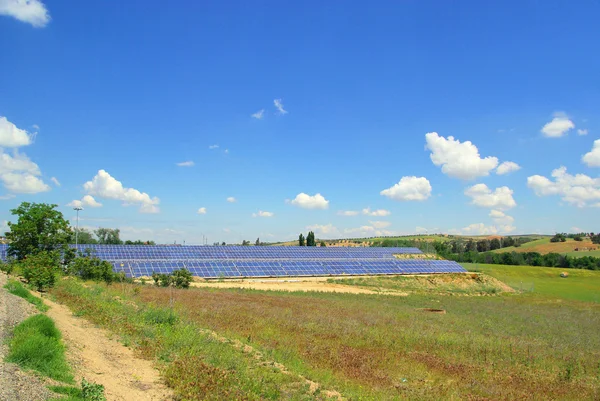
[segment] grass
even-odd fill
[[[9,279],[7,284],[4,287],[12,294],[23,298],[32,304],[36,306],[39,311],[44,312],[48,310],[48,306],[39,298],[32,295],[28,289],[23,286],[20,282],[12,279]]]
[[[10,349],[6,361],[15,363],[23,368],[34,370],[49,378],[66,383],[73,383],[73,378],[70,369],[66,362],[64,351],[64,347],[61,341],[61,336],[53,321],[47,316],[41,314],[30,317],[15,327],[12,339],[9,344]]]
[[[175,290],[173,303],[178,319],[148,319],[148,310],[165,308],[172,303],[170,290],[148,286],[123,285],[107,287],[100,285],[83,286],[72,280],[60,281],[53,294],[76,311],[84,311],[87,318],[116,332],[142,355],[156,360],[169,385],[184,399],[311,399],[328,397],[325,391],[310,394],[298,374],[322,384],[323,389],[337,390],[347,399],[495,399],[594,399],[600,397],[600,305],[536,294],[471,297],[445,295],[429,292],[412,294],[407,297],[329,293],[296,293],[214,289]],[[267,359],[284,364],[292,374],[284,375],[271,364],[209,334],[205,329],[255,348]],[[443,315],[424,312],[423,308],[444,309]]]
[[[600,257],[600,245],[592,243],[588,238],[583,241],[576,241],[568,237],[565,242],[550,242],[550,238],[543,238],[534,241],[528,242],[518,247],[508,247],[491,251],[495,253],[514,252],[537,252],[541,254],[545,254],[553,252],[574,257],[592,256],[596,257]],[[575,248],[583,248],[593,248],[598,249],[591,251],[575,251]]]
[[[468,295],[489,295],[498,294],[507,290],[505,285],[490,277],[485,275],[473,274],[446,274],[442,275],[418,276],[385,276],[365,277],[345,279],[329,279],[328,282],[356,286],[384,292],[389,290],[398,291],[406,291],[410,293],[424,293]]]
[[[583,301],[600,303],[600,271],[595,271],[579,269],[567,269],[527,266],[515,266],[488,264],[474,264],[464,263],[463,266],[470,271],[480,271],[504,282],[517,290],[532,291],[537,294],[558,299]],[[561,278],[560,273],[564,271],[569,274],[569,278]]]

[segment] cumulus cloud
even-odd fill
[[[265,111],[266,110],[262,109],[251,115],[251,117],[259,120],[263,119]]]
[[[42,181],[40,177],[41,173],[37,164],[32,161],[24,154],[20,153],[15,149],[12,154],[5,153],[0,148],[0,180],[9,191],[16,193],[26,193],[31,194],[49,191],[50,187]]]
[[[362,209],[362,214],[366,215],[371,216],[381,217],[390,215],[392,213],[389,211],[384,209],[380,209],[372,211],[369,207]]]
[[[370,224],[375,228],[379,229],[389,227],[391,224],[391,222],[385,221],[369,221]]]
[[[392,231],[380,229],[373,226],[364,225],[364,226],[354,228],[350,228],[344,229],[344,235],[348,236],[361,237],[371,237],[386,236],[397,235]]]
[[[464,193],[472,199],[472,204],[481,207],[493,209],[504,210],[512,208],[516,206],[516,203],[513,198],[513,190],[505,186],[497,188],[493,191],[484,184],[477,184],[466,189]]]
[[[583,174],[572,175],[567,173],[566,167],[562,166],[552,171],[551,176],[554,181],[544,176],[536,175],[528,177],[527,182],[528,187],[532,189],[537,196],[549,196],[556,195],[561,197],[561,199],[569,204],[579,207],[594,206],[600,207],[600,178],[592,178]]]
[[[293,205],[301,208],[308,209],[328,209],[329,205],[329,201],[324,198],[320,193],[311,196],[305,193],[300,193],[292,200],[288,202]]]
[[[254,213],[253,212],[252,217],[273,217],[274,215],[274,213],[266,211],[260,211],[259,209],[258,213]]]
[[[426,148],[431,151],[430,157],[434,165],[440,166],[443,173],[451,177],[466,180],[472,180],[478,177],[488,176],[491,170],[498,166],[498,158],[490,156],[481,158],[477,147],[469,141],[462,143],[451,136],[447,138],[440,136],[435,132],[426,133]]]
[[[50,180],[54,183],[55,186],[60,187],[61,185],[61,184],[57,178],[52,176]]]
[[[344,216],[355,216],[359,214],[359,212],[357,211],[353,211],[350,210],[346,211],[339,211],[338,210],[337,215]]]
[[[28,23],[35,27],[44,27],[49,23],[50,19],[49,13],[44,4],[39,0],[0,0],[0,15],[4,15],[12,17],[22,22]]]
[[[230,203],[235,203],[237,201],[235,197],[229,197],[225,199],[227,200],[226,201]]]
[[[86,195],[80,200],[74,200],[68,204],[67,205],[67,206],[76,207],[90,207],[95,208],[100,207],[103,205],[102,204],[98,202],[90,195]]]
[[[137,189],[124,187],[122,183],[114,178],[104,170],[99,170],[97,174],[92,180],[85,183],[84,190],[90,195],[94,195],[104,199],[120,200],[126,205],[139,205],[141,213],[159,213],[158,205],[161,201],[156,197],[150,197],[147,193],[141,192]]]
[[[184,167],[190,167],[194,166],[195,163],[192,161],[186,161],[182,162],[176,163],[177,166]]]
[[[544,125],[541,130],[542,134],[547,137],[556,138],[561,137],[567,134],[571,129],[575,128],[575,124],[569,119],[567,115],[561,112],[556,112],[553,119],[549,122]]]
[[[422,201],[428,199],[431,195],[432,188],[429,181],[424,177],[407,176],[402,178],[398,183],[387,189],[381,191],[380,194],[394,200],[401,201]]]
[[[324,239],[325,238],[340,238],[340,232],[338,228],[330,223],[326,225],[321,225],[317,224],[306,226],[306,229],[314,232],[316,237]]]
[[[501,211],[497,210],[491,210],[489,216],[493,219],[496,224],[506,225],[511,224],[515,221],[513,217],[508,215]]]
[[[511,173],[520,170],[521,168],[517,163],[509,161],[508,161],[501,163],[496,170],[496,174],[501,175],[503,175]]]
[[[7,200],[12,199],[16,197],[16,195],[12,194],[8,193],[10,194],[8,194],[0,196],[0,200]]]
[[[578,135],[583,136],[588,134],[588,130],[586,129],[578,129],[577,131]]]
[[[582,156],[582,162],[586,164],[587,166],[592,167],[600,167],[600,139],[596,140],[595,140],[591,151]]]
[[[0,147],[6,147],[13,148],[30,145],[33,142],[34,134],[31,134],[25,130],[19,128],[5,117],[0,117]]]
[[[274,102],[274,105],[280,115],[284,115],[288,113],[289,112],[285,110],[282,101],[282,99],[276,99],[272,102]]]
[[[207,211],[206,207],[202,207],[198,209],[197,214],[203,215],[207,213]]]

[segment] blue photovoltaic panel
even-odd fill
[[[93,255],[110,262],[116,272],[122,272],[129,276],[150,276],[154,273],[170,273],[175,269],[187,268],[194,276],[210,278],[311,276],[346,275],[420,274],[441,273],[458,273],[465,272],[464,268],[455,262],[442,260],[400,259],[393,255],[421,254],[417,248],[370,248],[363,247],[349,248],[294,247],[272,246],[261,247],[243,246],[177,246],[159,245],[155,246],[137,245],[78,245],[77,249],[82,252],[89,252]],[[7,260],[7,245],[0,244],[0,259]]]

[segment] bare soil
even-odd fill
[[[61,332],[67,345],[67,359],[75,371],[75,377],[78,382],[84,377],[88,380],[104,385],[107,401],[144,400],[168,400],[173,399],[173,394],[162,382],[158,371],[152,366],[152,362],[138,358],[134,355],[133,351],[110,337],[108,332],[96,327],[85,319],[76,317],[72,313],[67,307],[44,298],[50,309],[46,314],[53,319]]]
[[[324,277],[315,277],[313,278],[303,278],[295,280],[269,279],[230,280],[224,281],[211,281],[193,282],[191,286],[202,288],[239,288],[261,290],[288,291],[319,292],[331,292],[361,294],[381,294],[381,292],[349,285],[346,285],[326,282],[330,278]],[[386,291],[385,293],[390,295],[405,296],[409,294],[398,291]]]

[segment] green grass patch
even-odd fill
[[[13,337],[9,343],[9,353],[6,359],[9,362],[15,363],[23,368],[34,370],[42,374],[55,380],[67,383],[73,383],[73,377],[70,369],[66,362],[64,351],[64,347],[61,341],[61,336],[53,321],[47,316],[41,314],[30,317],[15,327]]]
[[[29,290],[23,286],[21,282],[11,279],[9,279],[7,284],[4,287],[12,294],[23,298],[32,304],[36,306],[39,311],[44,312],[49,309],[47,305],[40,299],[31,294]]]
[[[577,269],[566,269],[531,266],[515,266],[488,264],[476,264],[464,263],[463,266],[470,271],[479,271],[496,278],[502,281],[518,291],[528,292],[560,299],[575,300],[600,303],[600,271],[596,271]],[[570,275],[566,278],[561,278],[560,275],[564,271]]]

